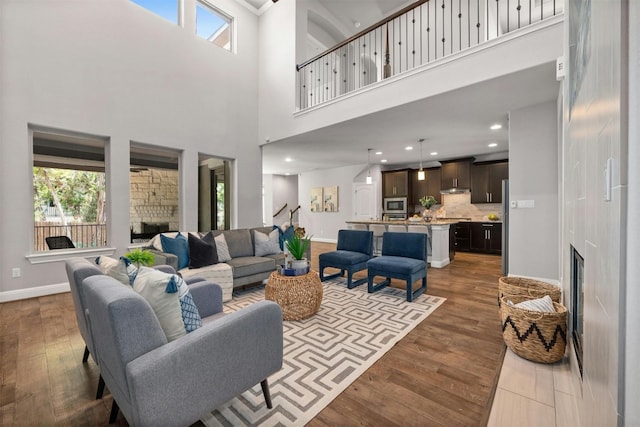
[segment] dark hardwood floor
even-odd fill
[[[497,300],[497,281],[500,274],[500,257],[488,255],[458,253],[453,263],[442,269],[429,268],[427,293],[447,298],[446,302],[405,337],[311,421],[308,426],[384,426],[485,426],[487,421],[505,349],[501,336]],[[92,360],[85,364],[81,363],[84,344],[78,331],[71,296],[67,293],[0,304],[0,425],[59,425],[82,426],[107,425],[112,399],[107,390],[103,400],[94,400],[99,373]],[[314,242],[312,264],[316,269],[318,253],[334,249],[336,245]],[[128,425],[121,413],[115,425]]]

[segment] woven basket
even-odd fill
[[[514,304],[530,299],[526,297],[506,297],[501,298],[501,307],[500,311],[502,322],[502,328],[503,338],[506,344],[514,353],[528,360],[544,363],[553,363],[561,360],[565,352],[567,334],[567,309],[561,304],[554,302],[555,313],[533,311],[514,307],[506,303],[509,298]]]
[[[528,299],[533,299],[540,298],[546,295],[550,296],[553,302],[558,303],[560,302],[561,291],[559,287],[551,284],[531,279],[519,277],[499,277],[499,289],[498,306],[501,306],[501,299],[504,295],[513,301],[513,297],[524,297]]]
[[[307,274],[295,276],[288,276],[282,275],[275,271],[271,273],[268,281],[265,287],[265,299],[273,301],[277,303],[281,306],[283,313],[283,320],[300,320],[305,319],[315,314],[320,308],[323,296],[323,288],[318,273],[312,270]]]

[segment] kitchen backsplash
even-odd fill
[[[502,205],[497,203],[489,204],[471,204],[471,193],[462,193],[460,194],[441,194],[435,198],[441,203],[431,208],[436,218],[470,218],[474,221],[488,221],[487,216],[492,213],[495,214],[502,220]],[[419,205],[415,208],[415,212],[420,212],[424,209]]]

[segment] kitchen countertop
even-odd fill
[[[440,225],[455,224],[461,221],[457,219],[435,219],[430,221],[419,220],[421,221],[397,220],[353,220],[345,221],[346,223],[357,224],[369,224],[400,225]]]
[[[501,219],[497,221],[485,220],[474,220],[470,218],[441,218],[437,219],[433,219],[430,221],[419,220],[421,221],[399,220],[351,220],[345,221],[346,223],[357,224],[381,224],[388,225],[392,224],[413,225],[440,225],[455,224],[461,222],[497,223],[502,223]]]

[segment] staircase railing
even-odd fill
[[[505,34],[562,13],[565,0],[419,0],[347,39],[328,50],[296,66],[298,72],[297,85],[297,107],[301,110],[316,106],[351,92],[493,39]]]

